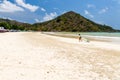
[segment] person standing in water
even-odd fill
[[[79,35],[79,43],[82,39],[82,38],[80,34]]]
[[[86,42],[90,42],[87,38],[83,38],[82,39],[81,34],[79,34],[79,42],[82,41]]]

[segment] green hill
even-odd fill
[[[57,31],[61,32],[59,31],[70,32],[115,32],[120,31],[120,30],[116,30],[109,26],[105,25],[98,24],[84,17],[79,14],[72,11],[70,11],[52,20],[41,23],[38,23],[32,24],[19,22],[14,20],[2,19],[0,17],[0,26],[2,26],[6,28],[7,29],[25,30],[43,31],[55,31],[59,32]]]
[[[9,29],[22,30],[28,30],[32,25],[28,23],[24,23],[13,20],[5,19],[0,18],[0,26],[4,27],[5,29]]]
[[[62,31],[77,32],[81,32],[79,31],[86,32],[115,32],[116,30],[109,26],[98,24],[84,17],[79,14],[76,13],[72,11],[71,11],[69,12],[68,12],[60,16],[59,16],[56,18],[52,20],[45,22],[41,23],[37,23],[33,25],[35,27],[39,29],[37,30],[48,31]]]

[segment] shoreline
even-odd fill
[[[98,36],[86,35],[81,35],[82,37],[87,39],[91,41],[95,41],[108,42],[113,42],[109,39],[114,39],[113,37],[102,36]],[[65,37],[70,38],[76,38],[76,40],[79,36],[76,34],[68,34],[70,33],[66,34],[68,33],[64,34],[59,32],[60,33],[52,32],[42,32],[42,34],[45,34],[55,36]],[[120,37],[115,37],[115,40],[116,39]]]
[[[45,32],[43,33],[42,31],[42,35],[43,34],[55,37],[60,38],[59,40],[64,41],[68,43],[82,44],[86,44],[94,46],[97,48],[100,48],[104,50],[109,50],[120,51],[119,46],[120,48],[120,43],[114,42],[117,40],[113,40],[114,38],[111,39],[111,40],[108,38],[103,37],[105,38],[105,39],[98,37],[96,39],[96,36],[86,36],[88,37],[84,36],[83,35],[83,39],[80,43],[78,40],[78,36],[72,35],[72,36],[68,34],[64,34],[52,32]],[[89,41],[88,43],[86,40],[87,38]]]

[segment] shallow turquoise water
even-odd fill
[[[62,34],[69,34],[73,36],[80,36],[77,34],[81,34],[82,37],[89,38],[93,38],[101,40],[109,40],[113,43],[115,43],[119,45],[120,45],[120,32],[116,33],[118,32],[114,33],[102,32],[66,32]]]
[[[59,33],[65,34],[76,35],[77,37],[78,34],[85,35],[96,36],[100,36],[113,37],[120,37],[120,32],[108,33],[110,32],[61,32]]]
[[[113,43],[120,45],[120,33],[102,33],[94,32],[91,32],[87,33],[79,33],[84,36],[86,35],[90,36],[94,36],[92,37],[95,38],[103,40],[104,39],[105,40],[109,40]]]
[[[105,33],[101,32],[86,32],[84,33],[84,32],[79,34],[83,35],[87,35],[96,36],[100,36],[113,37],[120,37],[120,32],[118,33],[107,33],[103,32]]]

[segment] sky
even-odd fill
[[[97,23],[101,24],[105,24],[111,26],[115,29],[120,29],[120,0],[0,0],[0,18],[3,18],[12,20],[16,20],[20,22],[30,23],[32,24],[38,22],[42,22],[50,20],[56,18],[56,17],[65,13],[69,11],[73,11],[80,14],[81,15]]]

